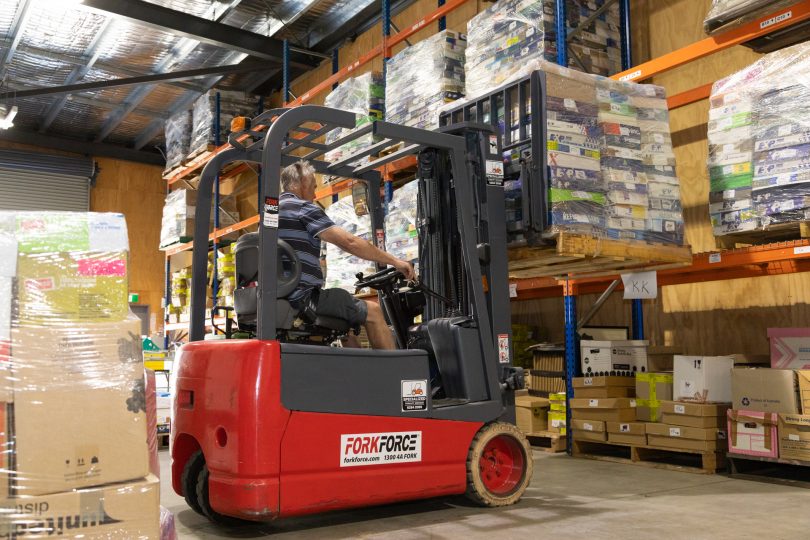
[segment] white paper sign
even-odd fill
[[[657,297],[658,290],[657,285],[657,271],[642,272],[623,274],[621,276],[624,288],[624,299],[652,299]]]
[[[518,296],[517,291],[517,284],[515,283],[510,283],[509,286],[509,297],[511,298],[515,298]]]

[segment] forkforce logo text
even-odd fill
[[[386,464],[390,463],[421,462],[421,431],[413,432],[374,433],[358,434],[341,434],[340,467]]]

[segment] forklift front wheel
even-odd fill
[[[497,422],[484,426],[473,439],[468,455],[467,464],[467,497],[479,504],[490,507],[505,506],[516,503],[521,497],[530,483],[533,471],[533,462],[530,445],[524,435],[513,424]]]

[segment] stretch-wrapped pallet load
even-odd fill
[[[810,123],[808,119],[810,91],[806,76],[810,63],[810,44],[804,43],[765,56],[743,70],[716,83],[712,90],[708,137],[709,146],[710,212],[715,235],[720,236],[736,232],[768,229],[777,225],[810,220]]]
[[[772,13],[781,8],[795,4],[797,0],[713,0],[709,11],[704,21],[704,31],[709,35],[720,33],[753,20],[759,17]]]
[[[0,516],[0,537],[158,538],[159,528],[159,486],[157,478],[150,475],[147,430],[145,383],[141,345],[141,321],[128,310],[128,240],[125,219],[119,214],[52,212],[0,212],[0,245],[5,256],[0,261]]]
[[[177,243],[191,240],[194,233],[197,194],[196,190],[180,188],[167,194],[163,209],[160,240],[160,248],[165,248]],[[219,210],[219,226],[224,227],[235,224],[240,219],[235,200],[232,198],[221,202]],[[235,232],[222,238],[229,239],[235,239]],[[210,213],[210,223],[214,224],[213,209]]]
[[[392,199],[388,205],[388,212],[384,220],[386,251],[400,259],[416,263],[419,257],[419,243],[417,226],[418,190],[418,181],[414,180],[395,190]]]
[[[164,125],[164,131],[166,150],[166,165],[165,170],[168,171],[182,164],[189,152],[191,142],[192,122],[192,115],[190,111],[183,111],[174,115],[167,119]]]
[[[219,144],[226,144],[232,121],[235,117],[244,116],[255,116],[257,99],[242,92],[209,90],[194,102],[192,109],[192,122],[189,155],[193,157],[217,143],[215,127],[217,115],[217,95],[219,95],[220,104],[219,117]]]
[[[368,72],[362,75],[346,79],[325,98],[324,106],[357,113],[356,128],[360,128],[378,120],[383,120],[385,113],[385,82],[380,72]],[[371,134],[366,134],[351,141],[327,153],[324,158],[331,163],[370,147],[373,142],[377,142]],[[331,131],[325,136],[327,144],[344,137],[354,130],[340,128]]]
[[[523,70],[527,62],[538,60],[556,61],[557,55],[556,22],[556,0],[500,0],[471,19],[467,24],[466,77],[466,95],[472,97],[480,95],[510,79],[516,73]],[[620,41],[618,4],[614,4],[599,15],[586,27],[577,33],[577,38],[569,44],[569,67],[589,73],[607,75],[620,71]],[[567,0],[567,20],[572,28],[587,21],[604,4],[605,0],[586,1]]]
[[[341,288],[353,293],[355,292],[354,284],[357,280],[356,276],[358,272],[369,274],[376,272],[374,264],[359,258],[330,243],[326,244],[326,267],[325,288]],[[345,197],[329,206],[326,213],[336,225],[361,238],[368,241],[372,240],[370,215],[360,215],[356,213],[352,197]]]
[[[385,119],[390,122],[420,128],[432,129],[438,126],[438,116],[440,107],[464,96],[465,80],[465,50],[467,46],[467,35],[445,30],[404,49],[389,60],[387,64],[385,95]]]

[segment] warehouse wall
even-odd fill
[[[106,158],[96,158],[100,168],[96,186],[90,193],[90,210],[100,212],[119,212],[125,215],[129,231],[130,251],[130,291],[140,294],[139,303],[150,305],[150,314],[155,322],[150,325],[153,330],[162,327],[162,313],[161,302],[164,292],[164,256],[158,249],[165,185],[160,167]],[[6,148],[51,154],[72,155],[67,153],[0,140],[0,148]]]

